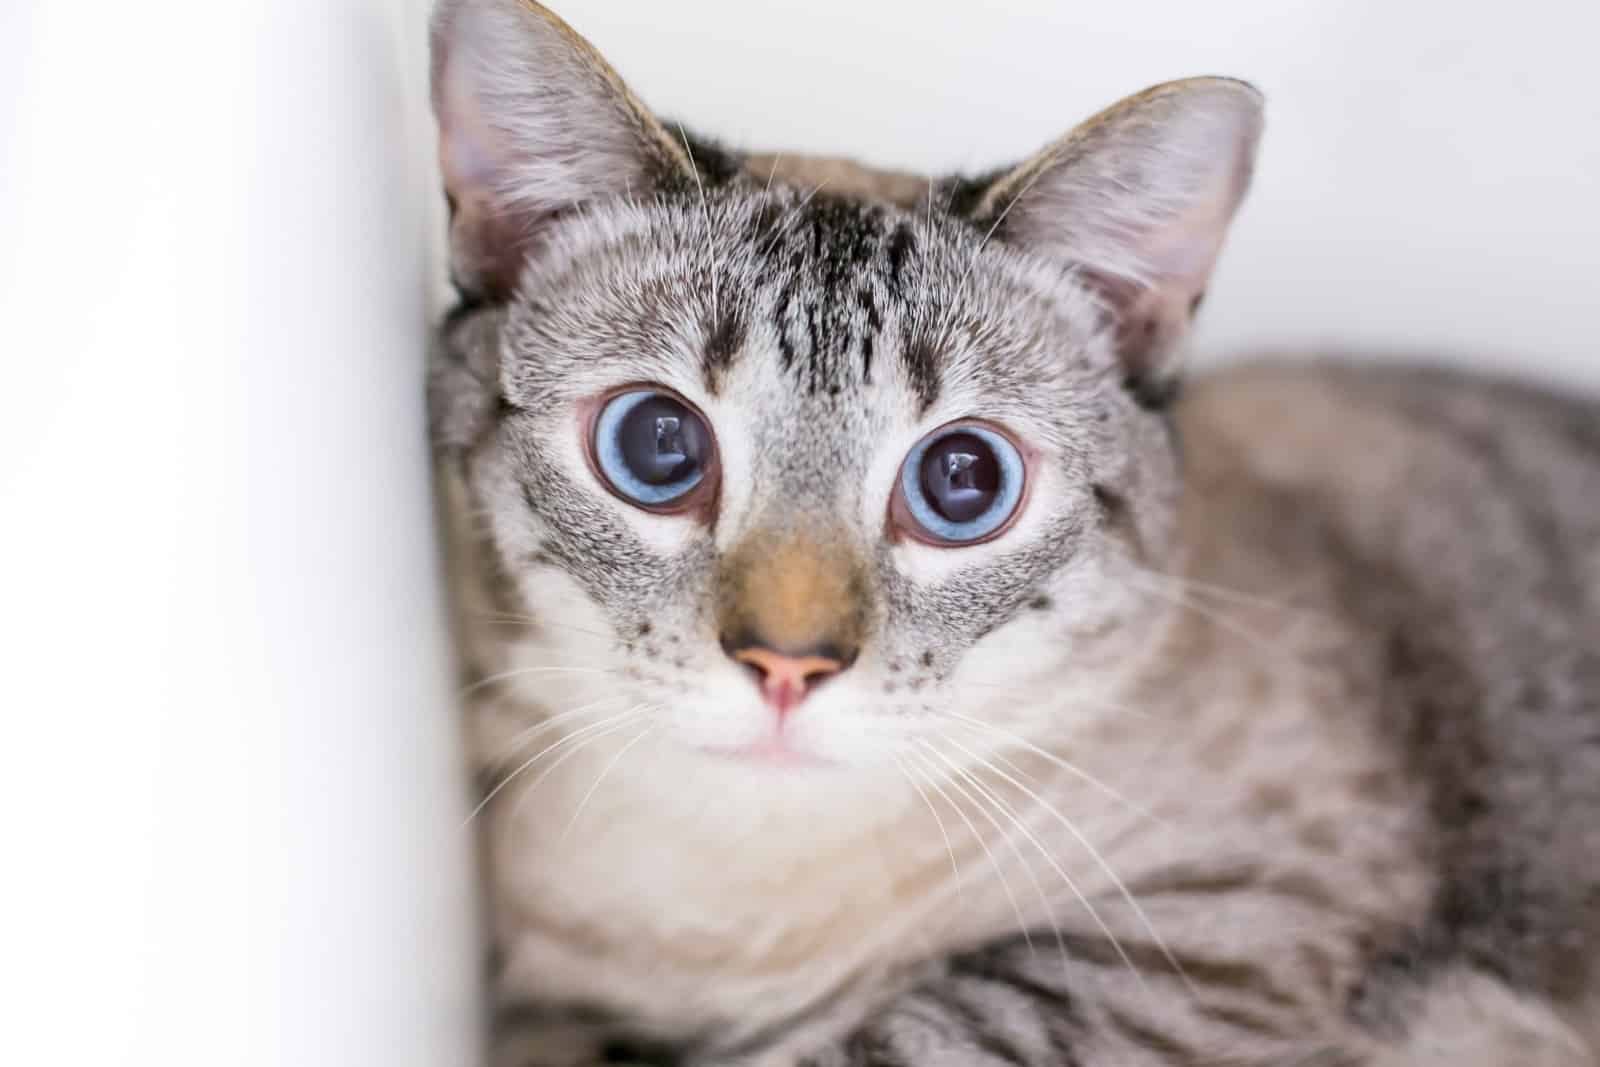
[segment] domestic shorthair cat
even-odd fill
[[[1005,1065],[1315,1067],[1594,1065],[1600,1056],[1600,405],[1429,369],[1267,361],[1177,385],[1183,338],[1249,181],[1262,103],[1248,84],[1210,77],[1159,85],[1094,117],[1022,164],[978,178],[921,179],[827,159],[738,155],[652,116],[588,44],[532,0],[444,0],[435,16],[433,81],[459,305],[441,326],[430,395],[462,643],[488,912],[496,1064]]]

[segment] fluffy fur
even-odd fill
[[[742,158],[653,119],[591,48],[535,3],[448,0],[435,19],[435,91],[461,306],[442,327],[431,387],[480,803],[499,1063],[1402,1065],[1594,1064],[1600,890],[1600,410],[1585,403],[1433,372],[1266,365],[1200,381],[1173,403],[1180,340],[1248,181],[1261,107],[1249,87],[1217,78],[1170,84],[1117,105],[1018,167],[981,180],[916,181],[839,162]],[[716,433],[721,479],[707,514],[654,516],[605,492],[584,455],[583,419],[604,392],[633,382],[665,385],[695,403]],[[932,428],[973,416],[1008,428],[1030,467],[1025,509],[1004,536],[967,548],[939,549],[897,534],[888,506],[903,457]],[[788,719],[783,766],[722,754],[772,739],[774,718],[721,638],[752,617],[768,628],[846,638],[860,655]]]

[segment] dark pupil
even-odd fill
[[[624,418],[618,432],[620,448],[629,471],[646,484],[655,485],[671,484],[691,476],[700,466],[704,453],[704,433],[699,420],[681,404],[667,397],[653,397],[635,405]]]
[[[950,522],[967,522],[984,514],[992,504],[1000,486],[1000,469],[991,447],[980,438],[972,434],[956,433],[941,439],[928,448],[921,464],[921,482],[933,510]]]

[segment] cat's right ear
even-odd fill
[[[968,214],[980,227],[1000,238],[1076,265],[1115,316],[1117,350],[1136,396],[1155,404],[1170,394],[1184,337],[1206,288],[1228,228],[1248,188],[1262,128],[1262,95],[1246,83],[1226,78],[1195,78],[1156,86],[1097,115],[1031,159],[992,182]]]
[[[693,176],[687,152],[642,105],[600,55],[558,17],[533,0],[441,0],[432,22],[432,101],[440,132],[440,163],[451,208],[451,268],[457,284],[478,298],[501,299],[514,289],[528,253],[550,218],[589,200],[647,192],[665,182]]]

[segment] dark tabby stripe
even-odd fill
[[[1140,1019],[1113,1003],[1107,1003],[1103,1016],[1110,1029],[1155,1062],[1175,1064],[1193,1064],[1197,1062],[1196,1051],[1162,1030],[1159,1025]]]
[[[930,1063],[988,1067],[1081,1067],[1078,1046],[1084,1026],[1058,960],[1046,967],[1021,935],[951,959],[940,974],[868,1021],[839,1046],[804,1061],[803,1067],[921,1067]]]

